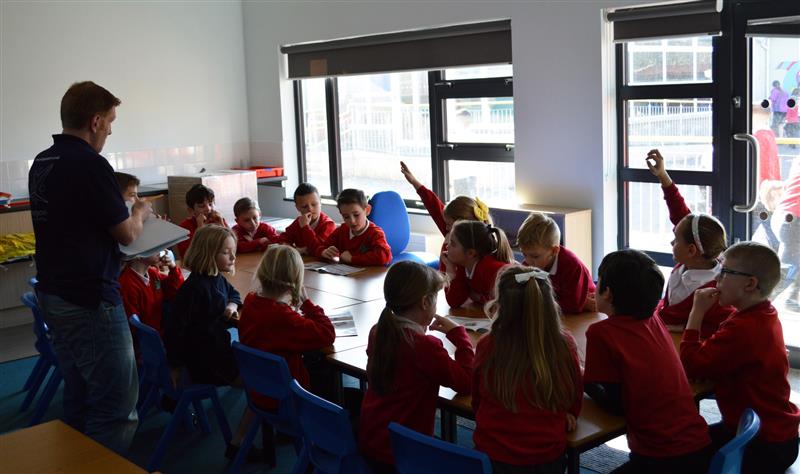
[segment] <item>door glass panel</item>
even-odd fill
[[[782,281],[774,291],[772,298],[782,320],[785,343],[790,346],[800,347],[800,237],[800,125],[798,121],[798,101],[800,97],[800,37],[753,37],[752,42],[751,98],[752,131],[758,140],[760,151],[759,176],[759,201],[756,209],[751,216],[752,239],[771,246],[778,254],[781,260]]]
[[[460,195],[477,196],[489,205],[494,207],[515,206],[517,202],[515,191],[515,180],[514,163],[501,162],[495,163],[477,161],[447,160],[449,182],[448,185],[450,198]]]
[[[481,97],[479,98],[458,98],[445,100],[446,125],[446,141],[458,143],[493,143],[514,144],[514,106],[513,97]]]
[[[709,36],[687,38],[650,40],[627,43],[625,49],[627,58],[626,65],[626,85],[669,84],[711,82],[712,78],[712,42]]]

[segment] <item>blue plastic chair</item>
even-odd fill
[[[203,400],[210,399],[226,444],[231,442],[232,434],[217,393],[216,386],[206,384],[191,385],[175,388],[172,382],[164,348],[159,333],[154,329],[142,323],[137,316],[133,315],[130,320],[131,325],[136,329],[143,369],[141,380],[144,386],[142,391],[145,395],[144,401],[139,408],[139,419],[144,420],[150,410],[163,394],[177,402],[172,418],[163,433],[147,465],[148,472],[157,471],[178,423],[190,416],[189,405],[193,405],[204,433],[211,431],[203,404]]]
[[[304,473],[309,461],[302,447],[300,426],[296,417],[294,403],[291,396],[290,385],[292,378],[285,359],[270,353],[249,347],[234,340],[232,346],[241,378],[247,394],[248,408],[256,414],[248,429],[230,469],[229,473],[238,473],[263,422],[267,423],[277,430],[295,438],[295,448],[298,454],[298,460],[293,472]],[[278,406],[276,413],[263,410],[252,401],[252,392],[277,400]],[[265,451],[270,450],[270,459],[275,459],[275,447],[274,442],[263,447]],[[267,432],[265,438],[270,439],[272,434]]]
[[[393,257],[391,263],[407,260],[430,265],[434,262],[437,269],[438,267],[439,256],[423,252],[405,252],[410,238],[410,222],[405,204],[401,196],[393,191],[383,191],[375,194],[370,201],[372,208],[369,219],[383,229],[388,243],[391,248]]]
[[[36,336],[35,347],[40,355],[23,388],[28,392],[21,407],[21,411],[26,411],[30,406],[46,377],[50,373],[48,381],[37,403],[28,426],[32,426],[40,423],[47,409],[63,379],[58,363],[57,357],[53,347],[50,334],[39,307],[37,299],[34,293],[28,292],[21,296],[22,303],[30,309],[33,315],[34,321],[33,329]]]
[[[736,436],[721,448],[718,451],[713,457],[710,465],[709,474],[737,474],[741,472],[744,452],[748,444],[754,439],[758,432],[760,427],[760,418],[753,410],[748,408],[743,413],[740,418]]]
[[[315,473],[336,474],[347,474],[370,473],[371,471],[359,452],[347,411],[336,405],[312,394],[301,387],[297,381],[293,380],[291,385],[294,401],[303,435],[304,448],[311,463],[315,468]],[[295,472],[300,472],[296,467]]]
[[[432,474],[444,472],[456,472],[460,474],[492,474],[492,469],[490,459],[485,453],[462,447],[417,432],[392,421],[388,426],[395,459],[395,468],[399,474]]]

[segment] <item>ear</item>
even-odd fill
[[[559,254],[560,250],[560,245],[555,245],[551,247],[551,251],[553,255],[553,256],[557,256]]]
[[[759,281],[757,277],[748,277],[747,282],[743,288],[745,292],[752,292],[759,291],[760,293],[759,285]]]
[[[366,217],[367,216],[369,216],[372,208],[370,204],[367,204],[364,209]]]
[[[466,249],[465,255],[470,258],[477,258],[478,256],[478,254],[476,250],[474,249],[468,249],[467,251]]]
[[[90,132],[95,133],[99,130],[102,117],[100,114],[95,114],[90,121]]]
[[[426,295],[421,299],[420,304],[420,308],[426,311],[430,309],[432,305],[432,303],[431,298],[430,298]]]

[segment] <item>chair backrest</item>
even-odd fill
[[[292,377],[285,359],[274,354],[249,347],[234,340],[232,347],[242,381],[248,392],[248,401],[252,391],[278,401],[278,409],[276,414],[263,412],[250,401],[251,409],[257,410],[267,417],[273,425],[287,433],[293,435],[299,432],[299,424],[297,423],[293,398],[290,389]]]
[[[712,459],[709,474],[737,474],[741,472],[743,455],[748,444],[754,439],[758,432],[760,427],[760,420],[757,414],[751,409],[746,409],[740,418],[736,436],[730,441],[718,450]]]
[[[310,461],[318,470],[328,474],[347,473],[363,471],[361,466],[363,462],[359,454],[347,411],[336,405],[308,392],[293,379],[291,386],[296,409]]]
[[[37,338],[35,346],[40,353],[47,353],[44,355],[52,356],[54,361],[56,356],[49,337],[49,330],[45,322],[41,310],[38,305],[38,300],[36,296],[33,292],[26,292],[21,297],[21,302],[31,310],[34,320],[33,330]]]
[[[410,223],[406,207],[402,198],[397,192],[391,191],[385,191],[374,194],[370,201],[372,208],[369,219],[383,229],[388,243],[391,248],[393,255],[398,255],[406,249],[410,238]]]
[[[159,334],[155,329],[141,322],[138,315],[133,314],[129,320],[130,324],[136,329],[136,340],[138,344],[144,370],[143,377],[149,382],[159,387],[163,390],[171,394],[175,393],[166,356],[166,352]]]
[[[443,472],[457,472],[461,474],[488,474],[492,472],[491,463],[488,456],[484,453],[459,446],[417,432],[392,421],[388,426],[395,459],[395,467],[399,474],[431,474]]]

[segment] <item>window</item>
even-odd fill
[[[513,82],[511,65],[491,65],[431,71],[417,71],[296,80],[295,87],[300,167],[303,179],[315,184],[325,197],[334,197],[342,188],[361,188],[369,195],[389,189],[398,191],[410,207],[422,207],[415,192],[406,182],[399,170],[399,161],[406,162],[420,181],[439,195],[444,202],[459,194],[479,196],[491,205],[515,203],[514,158]]]

